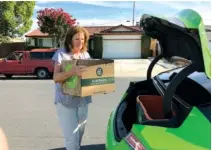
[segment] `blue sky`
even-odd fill
[[[31,29],[37,28],[37,21],[36,16],[37,16],[36,12],[41,9],[48,8],[64,8],[62,9],[75,17],[80,25],[84,26],[107,25],[117,25],[121,24],[128,25],[132,25],[133,7],[133,1],[58,1],[36,1],[35,11],[33,17],[33,25]],[[212,24],[211,3],[210,1],[135,1],[135,21],[139,21],[142,14],[147,13],[161,15],[171,15],[177,13],[180,9],[190,8],[195,10],[201,14],[204,20],[205,24]]]

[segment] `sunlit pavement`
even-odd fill
[[[53,101],[54,95],[54,85],[53,80],[38,80],[34,77],[15,77],[7,81],[4,77],[0,77],[0,89],[1,93],[0,98],[0,125],[4,130],[7,136],[10,148],[10,150],[51,150],[64,147],[62,134],[57,118]],[[115,62],[116,76],[116,92],[103,95],[97,95],[93,96],[93,103],[89,107],[89,116],[84,137],[82,143],[84,150],[92,149],[93,150],[99,150],[104,149],[107,123],[110,112],[115,108],[129,84],[130,80],[137,81],[146,79],[146,71],[150,62],[147,60],[141,61],[127,62]],[[156,66],[155,71],[163,71],[164,67]],[[129,68],[128,70],[124,68]]]

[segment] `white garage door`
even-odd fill
[[[134,58],[141,58],[141,40],[137,39],[131,39],[133,40],[127,39],[123,40],[121,39],[115,39],[109,40],[111,39],[107,39],[103,40],[103,58],[117,59]]]

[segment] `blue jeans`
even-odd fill
[[[60,103],[57,103],[56,106],[57,113],[60,125],[62,129],[63,134],[65,139],[65,146],[67,150],[78,150],[80,149],[82,137],[84,133],[85,126],[87,121],[88,111],[88,104],[85,104],[79,107],[75,108],[69,108]]]

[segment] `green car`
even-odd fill
[[[147,80],[136,82],[131,82],[129,86],[116,109],[111,114],[108,122],[107,133],[106,150],[151,150],[207,150],[211,149],[211,63],[211,54],[208,45],[208,40],[206,34],[204,25],[201,17],[197,12],[187,9],[179,12],[174,19],[170,20],[146,14],[141,17],[140,24],[146,35],[159,41],[161,49],[161,54],[154,58],[147,71]],[[151,73],[155,64],[162,58],[169,59],[176,56],[189,60],[186,65],[159,74],[151,78]]]

